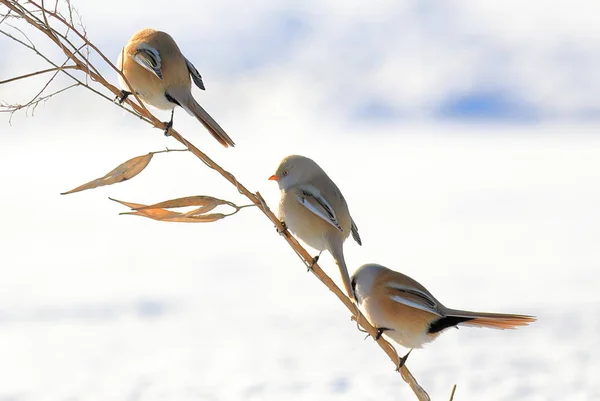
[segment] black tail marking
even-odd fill
[[[462,322],[474,320],[474,318],[463,317],[453,316],[446,316],[448,317],[443,317],[431,323],[428,330],[428,333],[431,334],[439,332],[445,329],[456,325]]]

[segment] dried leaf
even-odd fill
[[[174,222],[200,223],[208,223],[217,221],[227,216],[221,213],[215,213],[213,214],[205,215],[189,217],[185,217],[182,215],[179,217],[169,218],[161,221]]]
[[[136,215],[149,218],[160,221],[164,221],[171,218],[176,218],[182,214],[176,212],[170,211],[163,209],[150,209],[152,210],[138,211],[120,213],[123,215]]]
[[[159,221],[172,222],[204,223],[213,222],[222,219],[228,215],[220,213],[216,213],[205,215],[196,215],[188,216],[189,212],[184,214],[156,207],[150,208],[146,205],[121,201],[112,198],[108,198],[114,201],[124,205],[134,210],[135,211],[120,213],[124,215],[132,215],[145,217]]]
[[[197,208],[190,211],[182,214],[182,215],[186,217],[190,217],[204,214],[212,210],[218,206],[219,205],[216,204],[212,205],[208,205]]]
[[[226,217],[226,215],[219,213],[197,216],[187,217],[180,213],[170,211],[163,209],[152,209],[148,210],[120,213],[124,215],[135,215],[149,218],[160,221],[169,222],[202,223],[208,223],[216,221]]]
[[[126,202],[122,201],[112,198],[109,197],[109,199],[116,202],[126,206],[130,208],[131,209],[135,209],[146,206],[142,204],[141,204]]]
[[[104,176],[82,185],[72,190],[60,194],[62,195],[69,194],[89,189],[91,189],[120,182],[125,181],[134,177],[144,170],[150,162],[153,156],[152,152],[147,154],[133,158],[123,163]]]
[[[229,202],[216,198],[209,196],[203,196],[200,195],[196,196],[192,196],[181,198],[174,199],[161,202],[141,208],[137,208],[136,210],[146,209],[161,208],[174,208],[178,207],[199,206],[213,206],[212,208],[207,210],[208,211],[214,209],[217,205],[229,204]]]

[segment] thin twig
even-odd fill
[[[189,149],[174,149],[166,148],[166,149],[159,151],[151,152],[154,154],[166,153],[173,152],[189,152]]]
[[[33,50],[37,51],[34,44],[33,43],[29,38],[22,30],[15,26],[11,24],[5,24],[22,34],[23,36],[30,44],[29,46],[25,45],[28,47]],[[12,36],[7,34],[7,36],[12,37]],[[19,41],[18,39],[14,38],[15,40]]]
[[[50,94],[36,99],[36,100],[23,105],[16,105],[2,106],[9,110],[0,110],[0,113],[4,112],[8,112],[13,113],[24,108],[28,108],[33,106],[32,113],[36,110],[35,109],[39,103],[45,101],[54,96],[61,93],[66,91],[69,89],[79,86],[79,83],[75,83],[54,92]]]
[[[4,84],[18,80],[28,78],[37,75],[43,74],[49,72],[56,71],[60,71],[70,69],[74,69],[78,70],[81,69],[77,66],[66,66],[62,67],[56,67],[48,69],[38,71],[20,76],[11,78],[3,81],[0,81],[0,84]]]
[[[59,69],[54,72],[54,73],[50,79],[46,83],[38,93],[28,102],[27,102],[25,106],[33,106],[32,116],[37,106],[42,99],[51,97],[52,96],[44,97],[40,97],[41,95],[48,87],[61,70]],[[62,68],[70,59],[66,59],[60,67]],[[57,94],[65,90],[61,90],[54,93]],[[77,84],[69,86],[71,87],[79,85]]]
[[[0,33],[19,43],[25,47],[30,49],[47,62],[52,65],[56,68],[60,68],[59,66],[47,57],[37,50],[35,46],[23,31],[11,25],[7,24],[13,28],[21,33],[30,44],[28,44],[12,35],[0,29]],[[78,83],[82,86],[112,103],[113,103],[113,99],[98,91],[68,72],[64,70],[62,72]],[[147,122],[152,123],[152,120],[145,116],[138,113],[134,110],[127,108],[120,104],[117,105],[126,111]],[[86,72],[86,78],[88,75]]]
[[[9,10],[8,13],[4,14],[2,14],[2,19],[0,20],[0,24],[1,24],[7,19],[12,16],[11,14],[11,10]]]
[[[128,87],[131,87],[127,79],[122,72],[94,45],[81,33],[74,27],[70,26],[74,33],[99,55],[107,64],[123,78]],[[100,73],[96,69],[96,73],[88,72],[91,79],[96,81],[103,85],[112,91],[113,87],[115,95],[119,95],[120,91],[117,90],[104,79]],[[141,114],[152,115],[147,109],[135,91],[133,95],[139,104],[140,105],[136,105],[127,98],[128,103]],[[51,14],[59,21],[65,25],[69,25],[65,19],[56,13]],[[40,9],[42,9],[42,7],[34,1],[30,0],[29,2]],[[165,124],[157,120],[161,129],[165,130]],[[7,0],[0,0],[3,2],[7,2]],[[63,47],[63,53],[65,50]],[[140,111],[144,110],[144,112]]]
[[[453,386],[449,400],[449,401],[453,401],[454,396],[457,386],[455,383],[454,386]]]

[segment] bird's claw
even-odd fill
[[[320,255],[316,255],[312,260],[311,265],[307,267],[307,272],[308,272],[312,271],[315,265],[318,262],[319,258]]]
[[[318,256],[317,254],[314,258],[313,256],[312,263],[311,267],[312,265],[313,267],[316,263],[317,264],[318,261],[320,257],[320,253]]]
[[[412,351],[412,348],[406,355],[401,358],[399,358],[399,362],[398,366],[396,370],[397,371],[399,372],[400,370],[405,364],[408,357]]]
[[[172,136],[171,135],[169,132],[173,125],[173,121],[172,120],[168,122],[163,122],[165,125],[164,135],[168,137],[168,136]]]
[[[312,271],[314,267],[317,263],[319,259],[321,254],[324,251],[322,251],[317,255],[312,258],[312,262],[310,266],[307,268],[307,272],[308,272]]]
[[[278,234],[283,235],[289,229],[284,221],[281,221],[282,228],[280,230],[280,228],[276,226],[276,230]]]
[[[377,333],[374,338],[376,342],[377,341],[382,337],[382,336],[384,332],[390,330],[390,329],[383,327],[382,328],[378,328],[376,329]]]
[[[123,90],[121,90],[121,94],[116,96],[114,100],[114,102],[119,103],[117,104],[122,105],[125,100],[126,100],[128,96],[132,94],[133,93]]]

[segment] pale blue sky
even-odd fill
[[[170,0],[168,8],[152,9],[143,1],[113,2],[120,12],[108,15],[112,3],[85,0],[78,3],[88,30],[95,40],[109,55],[114,54],[135,29],[150,26],[171,32],[204,76],[210,95],[226,91],[228,97],[245,95],[257,99],[276,88],[284,86],[291,96],[304,97],[316,108],[341,120],[410,121],[435,120],[509,122],[594,121],[600,117],[600,54],[600,29],[592,15],[600,15],[600,5],[593,1],[516,2],[484,3],[466,0],[448,2],[396,1],[352,2],[330,1],[292,1],[283,3],[264,0],[251,4],[235,0],[227,0],[213,4],[183,0]],[[4,52],[14,50],[5,38],[0,38],[0,46]],[[0,73],[11,59],[5,56],[0,63]],[[107,19],[111,21],[110,29],[106,30]]]

